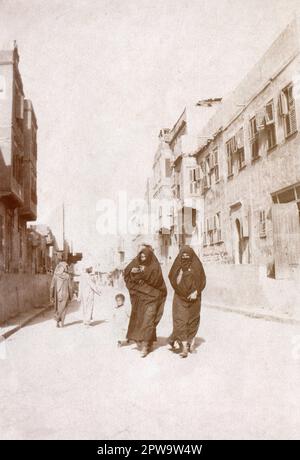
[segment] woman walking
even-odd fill
[[[137,257],[126,267],[124,274],[124,280],[129,291],[132,307],[128,329],[126,338],[130,341],[134,341],[142,345],[141,357],[147,356],[151,349],[153,342],[157,340],[156,332],[156,328],[162,316],[167,292],[160,265],[152,250],[148,247],[144,247],[139,253]]]
[[[66,314],[67,307],[69,302],[72,298],[72,288],[70,276],[68,272],[68,266],[66,262],[59,262],[55,270],[52,280],[50,288],[50,299],[54,304],[55,318],[57,327],[63,327]]]
[[[173,349],[176,341],[182,344],[182,350],[180,354],[181,358],[186,358],[191,347],[191,344],[197,333],[200,323],[201,291],[205,288],[206,278],[204,270],[201,262],[192,248],[186,245],[182,247],[171,268],[169,275],[170,282],[174,290],[173,307],[173,331],[169,339],[169,343]]]

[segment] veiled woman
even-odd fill
[[[169,275],[170,282],[174,290],[173,307],[173,331],[169,339],[169,343],[173,348],[176,341],[182,345],[182,349],[180,356],[183,358],[187,357],[190,350],[192,342],[196,335],[200,324],[201,292],[205,288],[206,278],[204,270],[201,262],[192,248],[186,245],[182,247],[171,268]]]
[[[129,291],[132,307],[130,319],[126,338],[130,341],[134,341],[142,345],[141,356],[144,357],[150,352],[153,342],[157,340],[156,332],[156,328],[162,316],[167,293],[166,287],[159,262],[153,252],[149,247],[144,247],[126,268],[124,274],[124,280]]]
[[[71,280],[70,276],[68,272],[68,266],[66,262],[59,262],[55,270],[54,275],[52,279],[50,290],[50,298],[54,305],[55,318],[57,327],[63,327],[66,314],[67,308],[69,302],[72,298],[72,287]]]

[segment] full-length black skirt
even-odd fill
[[[198,332],[200,321],[201,297],[193,301],[189,301],[181,298],[176,293],[174,294],[172,311],[173,315],[173,330],[171,335],[169,339],[170,342],[179,341],[181,342],[186,341],[190,344]]]
[[[130,296],[131,298],[132,308],[126,339],[138,342],[144,341],[151,343],[157,340],[156,328],[162,316],[164,308],[165,296],[161,296],[158,298],[149,297],[142,293],[136,293]]]

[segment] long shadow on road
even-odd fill
[[[54,311],[53,307],[49,307],[49,308],[38,316],[33,319],[27,324],[23,327],[28,327],[49,321],[54,321]],[[75,313],[79,310],[80,304],[78,301],[74,300],[69,304],[67,311],[65,327],[71,325],[79,324],[82,320],[77,320],[70,323],[68,323],[68,316],[71,314]]]

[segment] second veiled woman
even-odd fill
[[[151,349],[153,342],[157,340],[156,332],[156,328],[162,316],[167,293],[166,287],[159,262],[153,252],[149,247],[144,247],[139,253],[137,257],[126,267],[124,274],[124,280],[129,291],[132,307],[130,319],[127,334],[127,339],[142,344],[142,349],[141,356],[145,358]]]
[[[171,268],[169,275],[170,282],[174,290],[173,307],[173,331],[169,339],[169,343],[173,347],[176,341],[182,345],[182,349],[180,356],[183,358],[187,357],[192,343],[197,333],[200,322],[201,294],[206,284],[206,276],[201,262],[194,251],[190,246],[187,245],[182,247]]]

